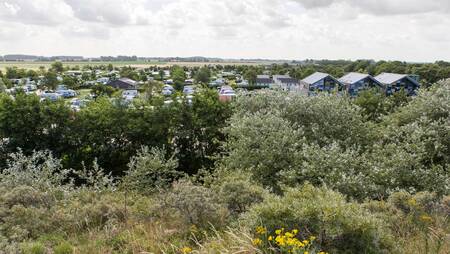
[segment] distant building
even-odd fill
[[[272,79],[273,79],[274,84],[271,86],[276,88],[280,88],[285,91],[294,92],[305,92],[305,89],[297,79],[293,78],[288,75],[274,75]]]
[[[255,81],[255,86],[263,88],[268,88],[272,86],[274,82],[269,75],[257,75],[256,82]]]
[[[218,78],[214,80],[209,83],[209,86],[212,87],[218,87],[222,86],[226,84],[226,80],[222,78]]]
[[[332,76],[326,73],[317,72],[302,80],[301,83],[306,87],[307,87],[310,93],[323,92],[342,91],[344,86],[345,85]]]
[[[390,95],[403,89],[408,95],[415,95],[417,90],[420,86],[420,84],[417,77],[412,77],[408,75],[404,74],[387,73],[383,73],[375,77],[377,81],[384,85],[386,95]]]
[[[383,84],[378,81],[370,75],[369,74],[365,74],[352,72],[340,78],[339,81],[340,82],[344,84],[346,90],[350,96],[357,96],[359,93],[361,91],[373,88],[377,88],[384,89]]]
[[[107,77],[102,77],[97,79],[97,83],[105,84],[109,84],[107,83],[111,80]]]
[[[119,89],[128,90],[132,90],[137,89],[137,82],[128,78],[120,78],[122,79],[114,80],[106,84],[114,88]]]

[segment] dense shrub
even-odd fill
[[[216,180],[213,185],[212,188],[219,196],[222,201],[227,205],[228,209],[233,215],[237,215],[242,213],[248,210],[253,204],[258,203],[263,201],[265,196],[268,195],[267,191],[255,182],[251,180],[251,176],[247,173],[227,172],[221,172],[220,176]]]
[[[359,204],[351,202],[347,202],[345,197],[338,193],[325,188],[315,188],[310,185],[306,185],[297,189],[288,189],[283,197],[274,196],[255,206],[247,213],[243,217],[244,223],[252,228],[255,228],[260,225],[265,226],[270,232],[282,227],[288,230],[297,228],[304,229],[304,233],[318,236],[318,241],[322,249],[326,249],[332,253],[337,252],[358,253],[361,249],[366,253],[382,253],[393,250],[392,236],[386,224],[379,219],[373,216]]]
[[[182,219],[188,225],[193,225],[205,228],[207,228],[211,225],[218,226],[223,225],[228,214],[225,205],[220,200],[217,194],[210,189],[201,186],[195,185],[188,180],[181,180],[173,184],[170,190],[161,194],[155,208],[155,213],[159,213],[160,216],[177,217]]]
[[[125,188],[135,190],[142,193],[151,193],[156,191],[157,189],[166,188],[175,180],[183,176],[183,173],[177,171],[178,161],[173,156],[168,159],[165,151],[156,148],[150,149],[144,146],[135,157],[132,157],[130,163],[128,164],[129,170],[127,171],[127,175],[122,178],[123,186]]]
[[[361,98],[355,102],[346,97],[326,96],[307,97],[274,92],[268,92],[238,99],[237,103],[239,107],[231,118],[229,127],[224,128],[229,137],[225,145],[227,152],[221,162],[223,167],[238,171],[244,170],[250,172],[257,182],[280,194],[282,184],[293,186],[307,182],[317,185],[325,184],[331,188],[361,201],[367,198],[382,199],[399,190],[406,190],[410,192],[430,191],[442,195],[448,195],[450,191],[450,177],[448,167],[450,163],[450,108],[448,107],[450,83],[443,82],[428,90],[421,91],[417,97],[403,101],[397,98],[376,98],[372,103],[378,103],[381,99],[390,108],[384,112],[364,112],[356,105],[366,98]],[[366,119],[365,114],[375,114],[371,122]],[[365,107],[377,107],[380,105],[365,105]],[[380,110],[371,108],[366,110]]]
[[[229,139],[226,145],[229,153],[223,160],[224,167],[235,170],[249,170],[256,181],[276,191],[280,191],[279,180],[279,172],[295,166],[298,152],[302,144],[301,131],[296,129],[294,126],[277,114],[270,114],[257,113],[241,117],[237,115],[232,118],[230,126],[226,131],[229,136]]]

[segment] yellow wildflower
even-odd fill
[[[416,200],[413,198],[410,199],[406,202],[411,206],[416,206],[417,204]]]
[[[273,239],[272,235],[271,237],[270,235],[268,238],[268,241],[272,241]]]
[[[183,247],[181,250],[183,254],[187,254],[192,252],[192,249],[189,247]]]
[[[286,245],[285,238],[282,236],[278,235],[275,239],[275,240],[279,246],[284,246]]]
[[[290,238],[294,237],[294,234],[290,233],[291,232],[287,232],[286,231],[285,236]]]
[[[295,229],[291,231],[293,232],[292,233],[295,235],[299,232],[297,231],[299,230]]]
[[[433,221],[432,217],[431,217],[427,215],[422,215],[421,217],[420,215],[420,220],[424,222],[431,222]]]
[[[258,246],[262,244],[262,240],[258,238],[254,239],[253,239],[252,243],[254,246]]]
[[[311,236],[310,239],[310,241],[313,241],[317,238],[315,236]]]
[[[280,235],[282,231],[283,230],[279,229],[274,232],[278,235]]]
[[[267,229],[264,227],[260,226],[256,228],[256,230],[257,234],[258,234],[262,235],[267,233]]]
[[[309,252],[307,251],[305,251],[304,254],[309,254]]]

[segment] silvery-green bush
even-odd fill
[[[242,223],[253,229],[259,226],[267,227],[269,232],[282,228],[289,230],[296,229],[300,230],[300,236],[305,237],[312,235],[317,237],[316,241],[320,248],[326,250],[331,253],[358,253],[362,250],[366,253],[390,253],[395,249],[391,232],[387,224],[380,219],[373,215],[360,204],[353,202],[348,202],[344,196],[327,188],[316,188],[309,184],[300,187],[287,189],[283,196],[273,196],[266,199],[261,203],[254,206],[240,218]]]

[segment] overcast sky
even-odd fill
[[[90,56],[113,55],[164,56],[196,56],[242,58],[301,59],[309,58],[320,59],[390,59],[416,61],[450,60],[450,0],[0,0],[0,55],[16,53],[42,55],[77,55]]]

